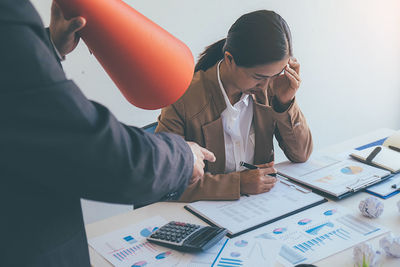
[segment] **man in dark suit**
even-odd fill
[[[117,121],[107,108],[97,103],[87,100],[74,83],[67,79],[55,54],[56,50],[60,50],[61,57],[76,46],[75,32],[85,24],[80,19],[63,22],[53,16],[51,28],[55,49],[38,15],[28,0],[0,0],[0,215],[0,266],[89,266],[87,243],[79,198],[119,203],[142,205],[164,199],[176,198],[183,192],[191,177],[203,176],[204,160],[214,160],[214,155],[193,143],[188,144],[180,137],[170,134],[148,134],[137,128],[127,126]]]

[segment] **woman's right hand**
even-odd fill
[[[278,180],[274,177],[268,175],[277,172],[273,166],[273,162],[256,166],[260,169],[249,170],[245,170],[240,172],[240,194],[258,194],[270,191],[274,186],[277,181]]]

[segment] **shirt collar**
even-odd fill
[[[222,83],[220,76],[220,65],[222,61],[223,60],[220,60],[217,65],[217,76],[219,85],[223,95],[225,101],[228,109],[234,109],[227,95]],[[241,98],[240,99],[236,104],[235,102],[235,106],[240,104],[241,102],[247,107],[249,103],[249,95],[247,94],[242,94]]]

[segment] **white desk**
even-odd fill
[[[206,224],[183,208],[184,203],[174,203],[160,202],[126,213],[91,224],[86,225],[87,235],[88,239],[125,227],[130,224],[136,223],[147,218],[159,215],[163,217],[167,220],[177,220],[200,224]],[[383,201],[385,206],[383,214],[378,218],[372,220],[392,230],[393,234],[400,235],[400,215],[396,204],[400,199],[400,194]],[[370,133],[324,149],[320,152],[327,153],[337,153],[357,147],[382,138],[386,137],[395,131],[388,129],[380,129]],[[317,266],[354,266],[352,255],[353,248],[351,248],[316,263]],[[354,211],[354,213],[359,213],[358,206],[360,201],[370,195],[362,192],[354,195],[346,199],[339,201],[340,204]],[[101,266],[112,266],[89,246],[89,251],[92,265],[96,267]],[[400,266],[400,259],[385,257],[382,266],[386,266],[391,267]],[[378,249],[380,237],[369,241]]]

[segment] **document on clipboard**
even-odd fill
[[[313,157],[312,157],[305,163],[294,163],[286,162],[275,165],[279,174],[292,180],[315,190],[335,199],[340,199],[345,197],[390,177],[390,172],[382,169],[367,165],[351,159],[342,160],[324,155],[318,155]]]
[[[185,209],[212,225],[228,229],[228,237],[234,237],[262,226],[276,221],[304,210],[326,202],[325,198],[316,194],[305,188],[292,183],[284,178],[278,176],[279,180],[271,191],[257,195],[243,196],[238,200],[230,201],[199,201],[186,205]]]

